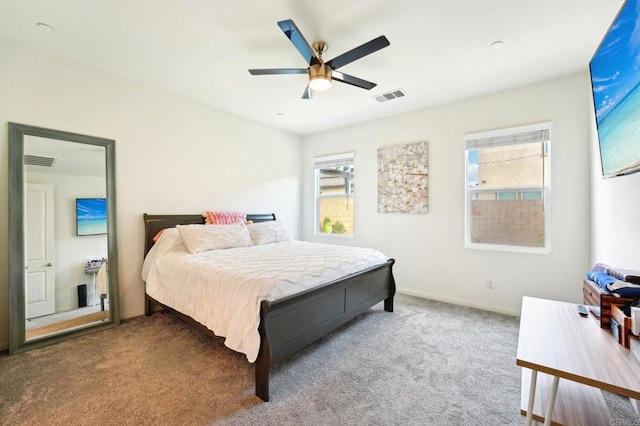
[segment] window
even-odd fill
[[[549,197],[550,135],[551,123],[542,123],[529,126],[465,135],[466,151],[466,194],[465,247],[469,248],[546,253],[550,252],[549,220],[550,216]]]
[[[354,152],[330,156],[314,158],[315,180],[315,189],[316,235],[323,235],[327,234],[353,236],[354,221],[353,210],[354,175]]]

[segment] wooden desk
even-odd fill
[[[555,402],[559,379],[565,379],[606,390],[629,398],[640,399],[640,367],[629,350],[617,343],[609,331],[600,328],[598,323],[590,317],[582,317],[577,313],[575,304],[528,297],[523,297],[516,365],[531,369],[531,377],[527,415],[527,426],[532,421],[537,375],[537,371],[555,376],[551,386],[545,418],[545,425],[551,424],[551,416]]]

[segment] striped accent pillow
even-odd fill
[[[239,212],[226,212],[207,211],[205,214],[207,224],[231,224],[240,222],[246,224],[247,222],[246,218],[246,214]]]

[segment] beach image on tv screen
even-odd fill
[[[107,217],[106,198],[89,198],[85,199],[76,199],[77,236],[87,235],[106,234],[107,230]]]
[[[595,54],[590,64],[591,75],[602,164],[603,175],[608,176],[627,173],[640,169],[640,16],[639,12],[640,0],[629,0],[620,12]]]

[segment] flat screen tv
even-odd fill
[[[106,198],[76,198],[76,225],[77,235],[80,236],[106,234],[107,232],[107,211]]]
[[[590,72],[595,110],[602,170],[603,177],[611,177],[624,175],[640,171],[640,4],[640,0],[627,0],[622,7],[596,51],[590,63]]]

